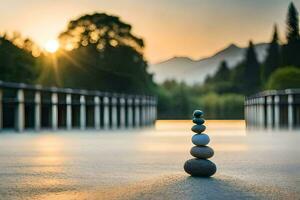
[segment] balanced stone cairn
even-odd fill
[[[190,153],[194,158],[186,161],[184,165],[184,170],[189,174],[192,176],[209,177],[216,173],[216,166],[214,163],[207,159],[213,157],[214,153],[213,149],[207,146],[206,146],[210,141],[210,140],[209,136],[203,133],[205,131],[206,127],[203,125],[205,121],[202,117],[204,113],[200,110],[195,110],[193,114],[193,121],[196,125],[193,126],[191,130],[196,133],[192,138],[192,143],[196,145],[197,146],[192,147],[190,151]]]

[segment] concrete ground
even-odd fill
[[[154,129],[99,132],[92,131],[80,132],[75,131],[71,133],[62,131],[58,132],[26,133],[22,134],[0,133],[0,199],[119,199],[278,199],[300,199],[300,136],[299,132],[276,131],[246,131],[243,121],[207,121],[207,133],[211,138],[210,146],[215,150],[215,155],[211,160],[216,163],[218,170],[214,178],[197,178],[189,177],[183,170],[184,161],[190,158],[189,150],[192,146],[190,139],[193,134],[190,130],[192,123],[188,121],[159,121]]]

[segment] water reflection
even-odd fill
[[[61,132],[12,134],[0,134],[0,199],[84,199],[89,194],[99,191],[105,192],[105,188],[119,188],[127,184],[173,174],[183,174],[182,165],[190,156],[189,151],[192,146],[191,139],[193,133],[190,129],[193,124],[189,121],[158,121],[155,128],[136,130],[94,132],[77,132],[65,133]],[[218,166],[219,170],[217,176],[224,175],[263,185],[270,185],[274,184],[279,187],[285,186],[297,188],[299,177],[300,160],[298,158],[300,154],[299,144],[300,140],[300,134],[279,133],[273,134],[246,131],[244,121],[216,121],[207,120],[207,133],[211,138],[210,146],[215,150],[215,155],[212,159]]]
[[[37,156],[33,157],[33,162],[37,164],[38,165],[60,165],[64,162],[64,158],[61,152],[64,144],[64,141],[60,138],[54,135],[43,135],[41,136],[36,138],[33,142],[33,144],[32,149],[37,152]]]
[[[205,125],[207,128],[205,132],[206,133],[210,135],[218,135],[231,136],[229,135],[235,136],[240,135],[245,136],[246,134],[245,125],[245,121],[243,120],[206,120]],[[161,133],[165,134],[166,132],[171,131],[175,133],[183,134],[181,133],[193,134],[193,132],[191,132],[191,127],[194,125],[191,120],[163,120],[156,122],[156,123],[155,127],[157,131],[156,133]]]

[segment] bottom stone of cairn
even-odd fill
[[[212,162],[210,160],[200,159],[195,158],[193,159],[187,160],[184,165],[184,170],[189,174],[192,176],[209,177],[216,173],[216,165]]]

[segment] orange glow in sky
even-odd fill
[[[213,0],[154,0],[150,1],[144,0],[45,0],[11,0],[1,4],[0,11],[0,32],[7,31],[17,31],[21,32],[23,36],[30,37],[41,46],[45,45],[47,41],[57,37],[59,33],[65,29],[69,20],[74,19],[84,14],[98,12],[103,12],[120,16],[123,21],[130,23],[133,27],[133,32],[144,39],[146,44],[145,55],[148,60],[153,63],[175,56],[188,56],[195,59],[208,56],[223,48],[231,43],[239,45],[246,46],[250,38],[255,42],[266,42],[270,40],[272,33],[274,23],[278,23],[281,38],[284,39],[286,11],[291,0]],[[294,0],[296,6],[300,11],[300,0]]]

